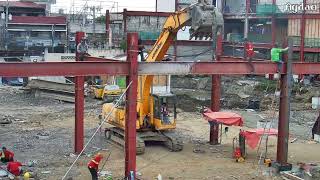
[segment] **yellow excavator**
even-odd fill
[[[177,117],[176,106],[176,96],[171,93],[151,93],[153,79],[153,75],[145,75],[143,76],[139,76],[138,83],[137,122],[136,121],[137,137],[137,154],[143,154],[145,150],[145,142],[150,141],[162,142],[168,147],[170,151],[181,151],[183,148],[183,143],[180,137],[175,134],[172,130],[176,129],[176,121]],[[223,16],[215,7],[203,0],[200,1],[174,13],[168,17],[164,24],[162,32],[146,58],[146,62],[162,61],[168,50],[171,44],[175,39],[179,30],[186,26],[190,27],[189,33],[191,38],[200,39],[213,39],[214,42],[216,34],[222,31],[223,27]],[[107,118],[107,116],[114,105],[113,103],[107,103],[103,105],[102,114],[101,118],[106,118],[108,123],[115,127],[110,128],[106,128],[105,132],[106,138],[124,147],[125,110],[124,104],[120,105],[114,109],[111,115]]]

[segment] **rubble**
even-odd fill
[[[0,124],[10,124],[14,121],[14,117],[10,116],[4,116],[4,117],[0,119]]]

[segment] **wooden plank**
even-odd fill
[[[283,176],[291,180],[305,180],[303,179],[298,177],[289,173],[290,172],[284,172],[280,174],[284,175]]]
[[[74,84],[68,84],[52,82],[48,81],[33,79],[28,82],[27,88],[34,89],[38,89],[54,91],[60,92],[69,93],[73,94],[74,92]]]

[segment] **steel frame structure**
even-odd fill
[[[301,19],[301,27],[300,31],[301,35],[300,42],[300,47],[294,47],[294,52],[300,52],[299,58],[300,62],[304,62],[304,57],[306,52],[315,53],[320,53],[320,48],[305,47],[305,33],[306,29],[305,24],[307,19],[319,19],[320,16],[316,14],[309,14],[305,13],[305,11],[301,14],[293,14],[276,17],[274,14],[269,16],[263,17],[257,16],[257,17],[253,14],[249,12],[251,10],[247,7],[251,7],[251,1],[247,0],[246,3],[246,13],[249,13],[248,19],[259,19],[263,18],[267,19],[271,19],[271,27],[272,31],[271,38],[271,43],[254,43],[255,48],[267,49],[271,49],[275,45],[276,41],[276,32],[277,28],[276,23],[278,19]],[[124,35],[127,31],[127,19],[131,16],[140,16],[163,17],[167,17],[172,13],[160,12],[134,11],[128,11],[127,9],[123,9],[123,16],[124,30],[123,28]],[[209,46],[213,43],[210,41],[192,41],[178,40],[173,43],[174,51],[174,59],[177,60],[177,46]],[[110,22],[110,15],[108,11],[106,13],[106,28],[109,32]],[[229,15],[225,14],[225,19],[243,19],[246,17]],[[156,42],[153,40],[142,40],[143,45],[152,45]],[[241,45],[234,45],[224,41],[223,45],[240,47],[244,47]],[[272,4],[276,5],[276,0],[272,0]],[[306,0],[302,1],[305,5]],[[178,4],[176,0],[176,9]]]
[[[220,105],[220,87],[221,89],[220,75],[229,75],[252,74],[250,67],[246,61],[242,61],[238,58],[224,57],[221,56],[222,48],[222,39],[218,38],[216,53],[217,61],[197,62],[167,62],[147,63],[145,62],[137,63],[138,33],[128,33],[127,40],[128,47],[127,54],[127,62],[91,57],[84,58],[86,61],[80,61],[79,53],[76,54],[77,58],[77,62],[50,62],[28,63],[0,63],[0,76],[8,77],[47,76],[76,76],[75,81],[76,102],[75,103],[75,124],[74,147],[75,152],[79,153],[83,149],[84,126],[83,122],[84,100],[84,90],[83,88],[85,76],[104,75],[125,75],[132,84],[128,91],[126,109],[127,109],[125,149],[126,156],[125,163],[125,174],[127,178],[131,174],[135,175],[136,166],[135,145],[136,131],[135,124],[136,120],[137,82],[137,74],[152,74],[157,75],[178,74],[182,75],[193,74],[200,74],[213,75],[212,108],[215,111],[219,111]],[[277,161],[281,164],[287,164],[288,142],[288,107],[289,101],[288,90],[286,85],[288,76],[286,67],[283,67],[281,74],[281,92],[280,109],[281,113],[279,119],[279,127],[287,127],[285,128],[279,128],[279,133],[277,151]],[[320,63],[312,63],[298,62],[292,64],[292,73],[297,74],[320,74]],[[255,61],[252,63],[255,70],[254,74],[275,74],[277,68],[275,64],[267,60],[265,61]],[[80,43],[83,33],[77,32],[77,44]]]

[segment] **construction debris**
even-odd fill
[[[15,120],[14,117],[10,116],[4,116],[4,117],[0,119],[0,124],[10,124]]]
[[[24,90],[29,91],[33,93],[35,97],[39,98],[43,97],[50,98],[62,101],[74,103],[75,102],[74,97],[74,84],[70,83],[61,83],[36,79],[31,79],[28,83]]]

